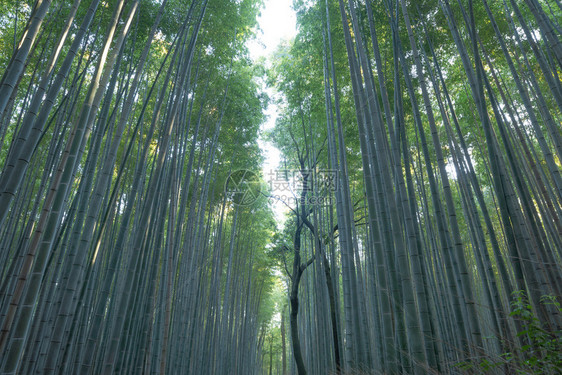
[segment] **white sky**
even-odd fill
[[[262,32],[258,31],[258,36],[257,41],[252,41],[249,46],[251,56],[255,59],[262,56],[266,56],[272,53],[280,42],[285,39],[292,39],[296,34],[296,16],[292,6],[292,0],[265,0],[264,3],[265,6],[258,19],[259,27]]]
[[[296,16],[292,6],[292,0],[264,0],[264,7],[258,20],[259,24],[259,28],[257,38],[249,43],[250,56],[255,60],[264,57],[267,59],[275,50],[282,40],[288,40],[293,38],[296,34]],[[281,153],[272,144],[261,138],[258,142],[265,157],[265,161],[263,169],[263,176],[267,178],[268,174],[279,167]],[[268,117],[266,123],[262,125],[262,130],[268,130],[274,127],[277,116],[277,106],[272,102],[265,112]],[[281,203],[277,203],[273,207],[277,221],[280,223],[284,222],[284,214],[287,208]],[[265,88],[265,90],[271,98],[275,93],[270,87]]]

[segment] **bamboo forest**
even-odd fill
[[[562,0],[0,0],[0,374],[382,375],[407,374],[562,374]]]

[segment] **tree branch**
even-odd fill
[[[282,254],[285,271],[287,272],[287,274],[292,281],[293,277],[289,270],[288,269],[286,261],[286,257],[283,251]],[[292,251],[288,246],[284,245],[283,244],[284,249],[289,250],[287,251]]]

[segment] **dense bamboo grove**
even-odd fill
[[[18,10],[15,2],[3,2],[4,42],[20,40],[9,60],[3,61],[4,74],[1,87],[2,138],[1,213],[1,373],[253,373],[259,370],[260,330],[270,314],[268,306],[273,281],[263,249],[273,226],[272,218],[264,204],[253,213],[244,208],[234,209],[224,194],[224,181],[230,169],[259,166],[260,156],[256,138],[267,97],[259,92],[244,44],[256,22],[257,4],[248,1],[230,4],[202,1],[40,1]],[[30,18],[10,25],[16,12]]]
[[[537,344],[513,302],[521,295],[529,296],[529,311],[536,318],[555,351],[562,350],[560,309],[543,296],[561,297],[560,176],[561,70],[560,47],[562,11],[559,1],[359,1],[319,1],[294,1],[300,28],[295,41],[282,45],[273,61],[271,81],[282,95],[282,116],[271,136],[283,152],[288,163],[304,176],[326,169],[337,170],[338,186],[334,193],[312,188],[300,199],[278,247],[280,256],[292,257],[305,272],[289,274],[291,320],[300,334],[292,372],[320,374],[337,371],[393,374],[398,373],[559,373],[562,365],[544,350],[528,349]],[[311,204],[310,196],[329,198],[329,204]],[[301,285],[296,305],[295,283]],[[529,364],[532,356],[543,365]],[[313,258],[311,266],[303,254]]]
[[[267,62],[250,60],[246,44],[255,34],[261,0],[177,0],[0,0],[0,284],[0,373],[341,374],[562,373],[562,228],[562,3],[558,0],[380,0],[293,0],[299,28],[294,40],[283,42]],[[260,173],[263,157],[257,142],[269,100],[263,83],[275,89],[279,116],[275,128],[265,134],[282,151],[282,170],[265,172],[259,199],[242,205],[229,191],[229,174],[240,169]],[[287,209],[283,225],[274,221],[273,200]]]

